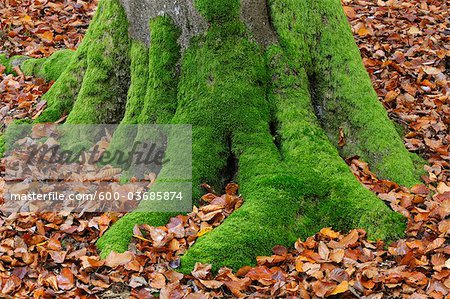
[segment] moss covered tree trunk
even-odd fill
[[[46,60],[28,60],[20,63],[26,71],[58,80],[45,96],[49,108],[39,117],[38,122],[56,121],[66,114],[68,123],[111,123],[138,124],[148,123],[193,124],[193,166],[194,200],[201,197],[200,183],[208,183],[220,190],[227,164],[231,157],[236,161],[237,169],[234,177],[246,202],[219,227],[202,237],[187,252],[182,260],[182,268],[189,271],[196,262],[212,263],[216,269],[224,265],[236,268],[254,262],[254,256],[268,254],[274,245],[290,245],[299,237],[308,237],[327,225],[338,229],[365,228],[372,239],[393,240],[403,235],[405,221],[357,181],[342,158],[357,155],[364,159],[380,177],[408,186],[418,183],[416,158],[409,154],[372,87],[339,0],[216,0],[164,1],[160,0],[101,0],[95,17],[83,42],[76,52],[52,57]],[[119,220],[97,243],[103,253],[126,250],[135,224],[164,225],[172,215],[168,213],[148,213],[137,210]],[[338,141],[343,132],[345,136],[345,146]]]

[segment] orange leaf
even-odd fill
[[[297,258],[295,263],[295,267],[296,271],[301,272],[303,272],[303,262],[298,258]]]
[[[204,235],[213,230],[213,228],[211,227],[205,227],[203,228],[198,232],[197,237],[200,237]]]
[[[356,243],[358,241],[359,235],[357,230],[352,230],[352,231],[341,240],[340,240],[339,244],[341,247],[345,247]]]
[[[45,32],[39,35],[42,39],[48,42],[52,42],[54,37],[53,32],[49,31],[45,31]]]
[[[343,281],[328,295],[335,295],[343,293],[348,291],[349,289],[349,285],[347,281]]]
[[[25,16],[21,18],[22,22],[30,23],[32,20],[32,19],[29,15],[25,15]]]
[[[428,195],[430,191],[429,190],[426,186],[422,184],[417,184],[419,185],[415,185],[411,188],[411,192],[415,194]]]
[[[364,37],[362,36],[366,36],[370,34],[369,30],[367,29],[365,25],[364,25],[357,31],[359,32],[357,32],[359,36]]]
[[[343,8],[345,13],[346,14],[348,18],[352,19],[356,18],[356,13],[354,9],[352,7],[348,6],[344,6]]]
[[[320,234],[331,239],[335,239],[339,237],[340,235],[339,233],[334,231],[329,227],[328,228],[324,228],[320,230]]]

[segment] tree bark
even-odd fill
[[[193,125],[193,168],[194,198],[199,199],[202,193],[199,185],[206,182],[220,190],[224,170],[230,157],[236,160],[238,167],[235,177],[246,202],[220,226],[199,239],[182,259],[182,271],[189,271],[196,262],[212,263],[215,269],[225,265],[235,268],[254,263],[254,256],[268,254],[274,245],[291,245],[297,238],[310,236],[327,225],[344,231],[356,227],[367,229],[370,238],[390,241],[402,236],[405,226],[403,217],[389,209],[385,204],[358,182],[341,157],[357,155],[369,163],[379,176],[409,186],[418,183],[419,176],[414,158],[404,147],[401,139],[373,89],[339,0],[205,0],[171,1],[141,0],[101,0],[95,17],[84,40],[65,70],[51,75],[59,78],[45,97],[49,106],[37,121],[54,121],[67,114],[69,123],[168,123]],[[145,213],[138,210],[123,217],[97,242],[104,256],[112,250],[126,251],[135,224],[164,225],[172,215],[168,213]],[[42,63],[29,60],[24,63],[32,73],[43,72]],[[338,141],[343,131],[346,141],[344,146]]]

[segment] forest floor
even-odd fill
[[[122,215],[113,213],[93,214],[56,213],[0,215],[0,297],[31,298],[155,298],[211,298],[215,297],[270,298],[286,297],[297,298],[450,298],[450,135],[448,127],[450,123],[450,2],[438,0],[379,1],[344,0],[343,4],[375,88],[392,119],[405,128],[405,144],[409,150],[420,154],[429,161],[423,184],[407,189],[392,182],[377,179],[366,164],[353,156],[346,160],[360,181],[394,209],[409,218],[406,238],[390,244],[368,241],[363,229],[340,234],[327,227],[305,241],[298,240],[291,248],[275,247],[272,256],[256,258],[256,267],[245,267],[234,273],[225,267],[215,277],[210,271],[210,266],[198,264],[192,273],[184,276],[175,271],[179,264],[179,257],[196,239],[221,223],[244,200],[236,192],[237,186],[230,184],[225,195],[209,194],[203,197],[204,205],[195,209],[191,214],[174,218],[164,227],[143,226],[134,230],[135,236],[128,252],[121,254],[112,254],[105,260],[100,260],[94,244],[98,237]],[[77,48],[97,3],[78,0],[5,0],[0,3],[0,51],[12,55],[21,54],[37,57],[47,56],[61,48]],[[25,76],[18,70],[18,76],[4,74],[4,69],[0,64],[0,130],[16,119],[34,119],[47,105],[40,98],[53,83]],[[0,178],[0,199],[4,183]]]

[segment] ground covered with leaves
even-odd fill
[[[450,215],[449,150],[450,136],[448,128],[450,121],[450,35],[449,4],[445,1],[375,1],[344,0],[343,4],[375,87],[390,116],[404,127],[406,147],[428,159],[427,174],[423,177],[425,184],[408,189],[391,182],[377,179],[366,164],[351,156],[346,161],[360,181],[395,210],[408,217],[407,237],[392,244],[369,242],[361,229],[341,234],[328,227],[304,241],[298,240],[292,248],[274,247],[272,256],[256,258],[257,267],[245,267],[234,273],[225,267],[216,275],[212,274],[209,265],[198,264],[190,275],[183,276],[175,271],[179,266],[179,256],[198,238],[217,226],[245,200],[238,195],[238,185],[230,184],[222,196],[205,186],[209,193],[203,197],[203,204],[188,215],[174,218],[164,227],[136,226],[130,250],[122,254],[112,254],[104,261],[100,261],[94,242],[122,215],[111,213],[95,214],[53,213],[0,215],[0,291],[1,295],[25,298],[129,298],[209,298],[218,297],[265,298],[285,297],[296,298],[450,298]],[[78,1],[8,1],[0,3],[0,22],[1,50],[11,54],[25,54],[37,57],[46,56],[63,47],[73,48],[78,44],[96,3]],[[0,118],[3,127],[14,119],[34,119],[46,105],[40,98],[52,83],[25,76],[17,69],[17,76],[6,75],[0,65]],[[4,183],[0,179],[0,190]]]

